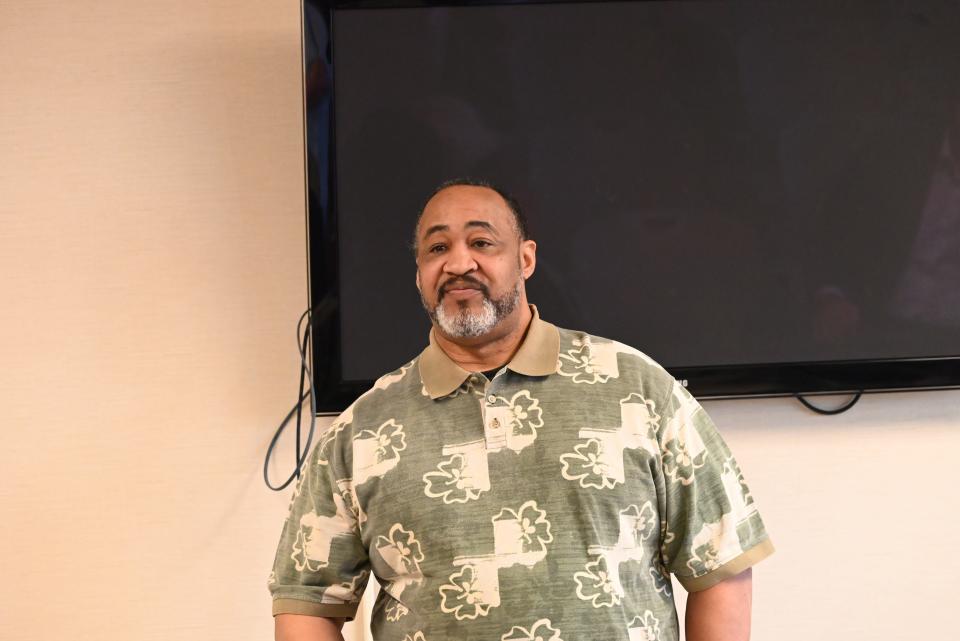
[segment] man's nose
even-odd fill
[[[459,275],[468,273],[476,270],[478,266],[469,248],[464,244],[457,244],[451,246],[446,255],[446,260],[444,266],[446,272]]]

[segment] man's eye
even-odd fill
[[[429,253],[439,253],[445,249],[445,246],[441,244],[437,244],[437,245],[430,246],[428,250]]]
[[[473,242],[474,246],[482,248],[492,246],[492,243],[486,240],[478,240]]]

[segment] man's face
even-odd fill
[[[505,321],[518,315],[521,303],[526,304],[524,279],[532,274],[535,264],[535,242],[520,240],[513,216],[507,205],[497,193],[487,188],[470,186],[454,186],[441,191],[427,204],[417,230],[417,284],[424,307],[433,321],[445,335],[451,338],[478,338],[489,334]]]

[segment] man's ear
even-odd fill
[[[422,292],[420,276],[419,269],[416,272],[416,286],[418,290],[418,291]]]
[[[536,242],[528,239],[521,242],[520,251],[520,258],[521,270],[524,280],[529,279],[534,273],[536,265]]]

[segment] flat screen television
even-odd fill
[[[933,1],[831,0],[827,2],[327,2],[304,0],[303,21],[312,360],[318,413],[340,412],[381,375],[409,361],[424,348],[429,325],[414,285],[415,264],[409,247],[416,215],[436,184],[455,177],[485,178],[519,199],[538,245],[538,265],[527,291],[543,317],[555,324],[626,342],[656,359],[700,398],[712,398],[960,387],[960,3]]]

